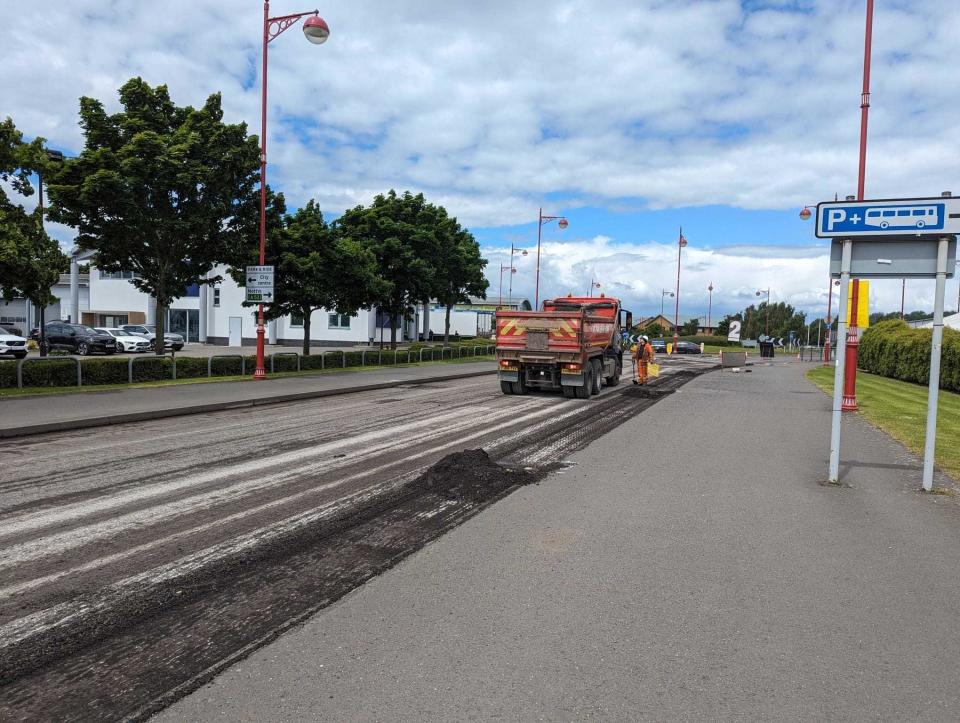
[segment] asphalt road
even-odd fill
[[[504,396],[491,376],[452,382],[417,384],[341,397],[30,437],[0,443],[5,464],[0,472],[0,683],[0,718],[9,719],[57,718],[82,709],[87,716],[109,719],[144,715],[202,683],[228,661],[243,655],[475,513],[477,505],[402,490],[427,467],[450,452],[479,447],[501,462],[531,469],[548,469],[656,400],[623,394],[623,385],[588,401],[566,400],[556,395]],[[665,370],[664,383],[678,369],[712,362],[685,358]],[[393,521],[364,512],[387,499],[379,509]]]
[[[162,714],[158,721],[600,720],[607,721],[956,721],[960,708],[956,673],[960,652],[960,497],[920,494],[920,460],[854,415],[845,416],[841,487],[826,486],[830,399],[802,377],[808,364],[757,365],[751,374],[712,373],[698,378],[568,458],[571,466],[517,492],[254,654]],[[942,489],[956,493],[956,486],[941,477]]]

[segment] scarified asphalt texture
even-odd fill
[[[662,393],[620,386],[588,401],[571,401],[555,395],[502,396],[488,378],[440,384],[418,385],[316,403],[302,403],[39,437],[0,445],[6,455],[20,460],[0,474],[0,717],[10,720],[143,718],[199,686],[216,673],[524,483],[536,481],[568,455],[655,402]],[[667,393],[710,364],[686,364],[668,370],[657,386]],[[4,477],[16,468],[26,474]]]

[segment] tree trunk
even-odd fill
[[[309,355],[310,351],[311,327],[311,321],[312,309],[302,309],[303,315],[303,340],[302,351],[303,355]]]
[[[451,305],[446,303],[445,318],[444,347],[449,344],[449,331],[450,327]]]
[[[44,347],[45,337],[45,332],[44,328],[45,324],[45,304],[39,304],[39,332],[40,356],[43,357],[48,356]]]
[[[155,355],[160,356],[164,355],[165,351],[165,340],[164,336],[165,330],[165,318],[166,306],[158,296],[156,309],[154,351]]]
[[[397,314],[391,313],[390,321],[391,325],[391,349],[395,350],[397,345],[397,340],[396,336],[397,328]]]

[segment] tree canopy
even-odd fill
[[[184,295],[188,286],[202,281],[216,264],[227,260],[233,237],[251,223],[241,215],[253,205],[245,202],[257,192],[259,153],[257,137],[247,135],[246,124],[224,124],[220,94],[211,94],[201,108],[175,106],[164,84],[153,88],[139,78],[130,79],[119,91],[122,111],[109,115],[100,101],[85,97],[80,100],[80,119],[86,143],[79,157],[67,160],[50,185],[52,218],[77,228],[77,247],[96,251],[95,264],[105,271],[133,270],[138,275],[131,283],[157,300],[157,338],[162,338],[165,310],[173,299]],[[157,352],[162,354],[163,344],[156,344]],[[213,283],[218,278],[208,278],[202,283]]]

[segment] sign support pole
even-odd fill
[[[831,444],[828,481],[832,483],[839,483],[839,469],[844,371],[846,360],[846,345],[838,342],[836,350],[836,362],[833,395],[831,438]],[[852,238],[843,239],[841,266],[841,288],[844,292],[839,295],[838,329],[837,338],[842,339],[846,338],[847,325],[847,311],[848,295],[846,291],[850,281],[852,249]]]
[[[934,459],[936,439],[939,387],[943,330],[943,325],[948,248],[948,238],[940,237],[938,244],[936,275],[934,320],[933,324],[927,413],[922,484],[924,490],[929,492],[932,488],[934,471]]]

